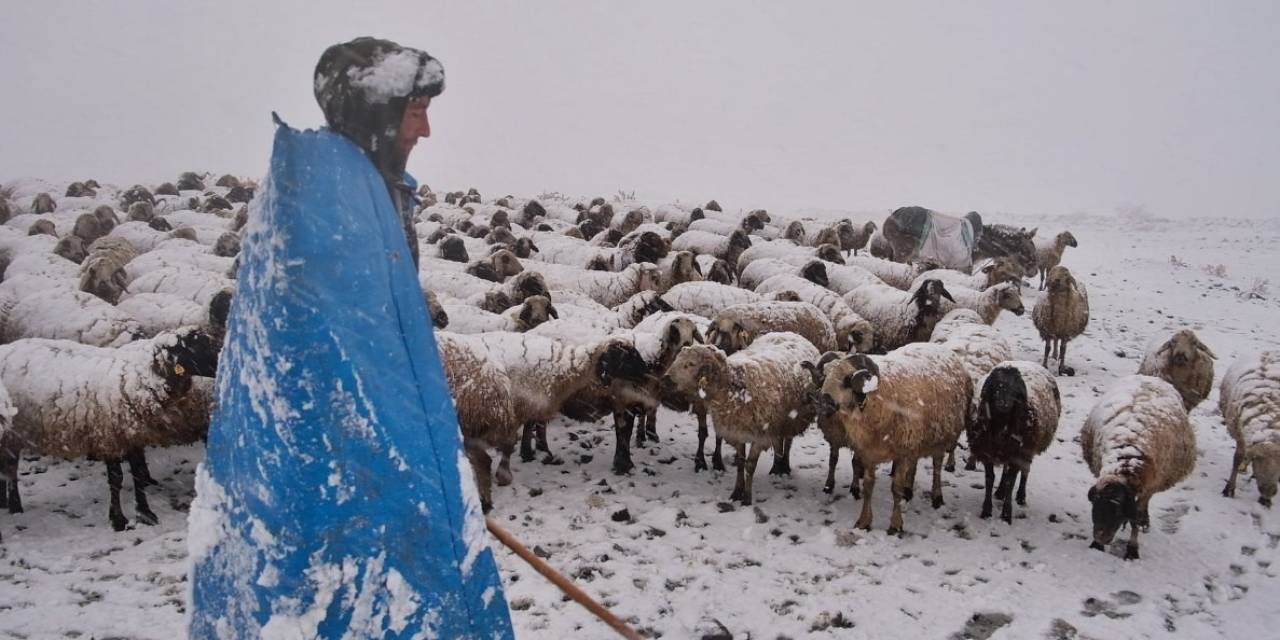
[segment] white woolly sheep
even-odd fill
[[[713,317],[706,337],[709,344],[716,346],[730,355],[748,346],[758,337],[770,333],[790,332],[805,337],[820,353],[838,349],[834,327],[826,315],[814,305],[806,302],[791,302],[761,301],[728,306]]]
[[[201,305],[193,301],[168,293],[151,293],[137,294],[123,300],[115,307],[137,323],[137,333],[144,338],[150,338],[166,331],[173,331],[182,327],[197,326],[216,336],[224,333],[233,295],[231,291],[222,291],[212,297],[208,305]]]
[[[1229,432],[1236,443],[1230,476],[1223,490],[1223,496],[1231,497],[1235,495],[1237,475],[1243,467],[1250,464],[1259,492],[1259,503],[1269,508],[1277,491],[1277,481],[1280,476],[1280,351],[1265,351],[1256,354],[1249,354],[1235,361],[1223,377],[1220,389],[1220,408]]]
[[[1054,267],[1059,265],[1066,247],[1079,247],[1076,239],[1068,230],[1059,233],[1051,239],[1047,238],[1034,239],[1036,262],[1036,266],[1040,276],[1039,290],[1045,290],[1047,272]]]
[[[450,320],[449,331],[459,334],[473,334],[493,331],[524,332],[541,325],[550,319],[559,317],[557,309],[546,296],[530,296],[520,304],[501,313],[492,313],[473,306],[452,304],[442,305]]]
[[[939,301],[943,315],[957,308],[974,310],[986,324],[994,324],[1001,311],[1008,311],[1020,317],[1026,312],[1020,293],[1018,285],[1006,282],[980,291],[957,285],[946,285],[946,289],[952,299]]]
[[[853,355],[827,364],[819,411],[824,416],[838,416],[863,466],[862,509],[855,527],[869,530],[872,523],[872,500],[877,466],[884,462],[894,462],[892,490],[894,504],[889,527],[890,534],[903,530],[901,502],[910,492],[917,462],[921,457],[931,457],[933,462],[932,504],[935,509],[943,504],[941,475],[944,458],[963,431],[973,392],[973,384],[959,357],[946,347],[927,343],[907,345],[884,356]]]
[[[737,479],[730,499],[740,501],[744,506],[752,504],[752,479],[762,449],[774,448],[776,456],[783,453],[786,440],[802,433],[813,419],[814,411],[805,393],[812,378],[801,363],[818,359],[819,353],[806,339],[792,333],[774,333],[760,337],[745,349],[729,357],[716,347],[697,345],[684,348],[669,368],[667,376],[677,389],[689,396],[696,396],[705,400],[716,434],[737,449]]]
[[[1012,523],[1015,481],[1018,485],[1016,496],[1017,504],[1026,505],[1026,483],[1033,458],[1046,450],[1053,442],[1061,410],[1061,397],[1054,377],[1042,367],[1029,362],[1005,361],[996,366],[977,383],[972,411],[966,432],[972,459],[984,465],[985,489],[981,517],[988,518],[992,515],[992,496],[996,465],[1004,465],[997,494],[1003,503],[1001,517],[1007,523]]]
[[[21,450],[71,459],[88,457],[106,460],[111,497],[108,517],[115,531],[123,530],[128,523],[120,508],[121,461],[140,452],[143,447],[190,443],[198,439],[207,427],[210,386],[194,384],[193,376],[212,377],[216,370],[219,345],[199,329],[186,329],[116,348],[93,347],[68,341],[31,339],[0,346],[0,379],[18,410],[10,429],[0,434],[0,449],[16,459]],[[158,520],[146,502],[144,468],[131,463],[138,521],[154,525]],[[10,494],[9,511],[22,509]]]
[[[936,279],[942,281],[947,287],[958,286],[980,291],[1005,282],[1021,284],[1022,271],[1016,260],[1010,257],[1002,256],[985,262],[980,266],[975,266],[974,273],[968,274],[952,269],[931,269],[920,274],[913,281],[911,286],[913,290],[926,279]]]
[[[754,261],[762,259],[774,259],[788,261],[792,259],[819,259],[840,264],[845,264],[845,260],[840,254],[839,248],[833,245],[816,247],[803,246],[788,240],[774,240],[765,242],[755,242],[738,257],[735,273],[740,274],[748,268]]]
[[[141,327],[129,314],[90,294],[61,287],[27,295],[0,305],[0,345],[27,338],[39,338],[65,340],[98,347],[116,347],[130,342],[142,335]]]
[[[839,296],[827,289],[797,276],[783,274],[770,277],[755,288],[757,292],[766,295],[780,295],[787,291],[795,293],[800,301],[807,302],[814,305],[825,313],[835,329],[839,349],[846,351],[853,350],[864,352],[870,350],[876,342],[879,329],[856,311]]]
[[[146,273],[130,282],[123,297],[144,293],[171,293],[203,305],[208,305],[215,295],[223,291],[234,290],[236,282],[220,274],[187,267],[162,267]]]
[[[742,270],[739,276],[739,286],[749,289],[753,289],[763,281],[775,275],[789,275],[798,276],[821,287],[827,287],[829,283],[825,261],[812,258],[799,265],[787,261],[776,259],[762,259],[753,261],[749,266]]]
[[[707,318],[714,317],[720,310],[731,305],[760,301],[764,299],[761,294],[729,285],[705,281],[678,284],[662,295],[662,299],[674,310],[693,314]]]
[[[746,233],[739,230],[728,236],[707,232],[695,231],[688,231],[673,239],[670,248],[675,251],[687,250],[697,254],[703,254],[712,255],[723,260],[736,272],[739,258],[742,253],[751,246],[751,242]]]
[[[1104,550],[1122,526],[1129,525],[1131,532],[1125,554],[1126,560],[1139,558],[1138,531],[1149,527],[1148,503],[1155,494],[1170,488],[1193,471],[1196,460],[1196,437],[1176,389],[1164,380],[1149,376],[1132,375],[1117,380],[1091,410],[1082,429],[1080,439],[1083,457],[1097,480],[1087,493],[1092,505],[1093,549]]]
[[[937,265],[924,261],[913,264],[904,264],[870,256],[852,256],[845,259],[845,264],[861,267],[874,274],[890,286],[903,290],[911,289],[916,278],[921,274],[932,269],[936,269]]]
[[[618,272],[591,271],[570,266],[529,262],[525,266],[526,270],[540,273],[549,288],[559,288],[575,290],[586,294],[598,303],[610,307],[620,304],[639,292],[655,290],[658,286],[659,276],[657,267],[650,263],[639,263],[633,264]]]
[[[954,301],[945,287],[939,281],[927,281],[914,292],[906,292],[884,284],[859,287],[842,298],[852,309],[875,327],[875,348],[885,351],[892,350],[912,342],[919,342],[928,340],[936,323],[943,314],[941,303],[943,299]]]
[[[1173,385],[1181,395],[1184,407],[1189,413],[1210,394],[1214,377],[1214,362],[1216,355],[1189,329],[1182,329],[1167,339],[1154,338],[1148,345],[1138,370],[1139,374],[1160,377]]]
[[[1058,374],[1074,375],[1074,369],[1065,364],[1066,345],[1069,341],[1083,333],[1089,321],[1089,308],[1087,290],[1084,284],[1076,279],[1067,268],[1059,265],[1049,270],[1048,281],[1048,292],[1037,301],[1032,311],[1032,320],[1045,344],[1042,366],[1048,367],[1050,356],[1058,360]]]

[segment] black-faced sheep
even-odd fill
[[[875,348],[886,351],[895,349],[909,343],[929,340],[934,326],[944,313],[941,300],[955,301],[949,292],[939,281],[931,280],[925,282],[914,292],[905,292],[886,285],[868,285],[854,290],[842,297],[849,307],[875,327]]]
[[[1093,549],[1104,550],[1122,526],[1128,525],[1132,531],[1125,553],[1125,560],[1139,558],[1138,531],[1149,527],[1148,503],[1155,494],[1168,489],[1191,473],[1196,462],[1196,438],[1179,395],[1172,385],[1156,377],[1135,375],[1121,378],[1101,397],[1086,419],[1080,439],[1084,459],[1097,480],[1087,493],[1092,505]]]
[[[992,514],[992,492],[996,465],[1004,466],[997,494],[1003,502],[1001,518],[1007,523],[1012,523],[1015,480],[1020,474],[1016,497],[1019,506],[1026,504],[1026,483],[1033,458],[1043,452],[1051,445],[1058,425],[1061,408],[1060,394],[1054,377],[1042,367],[1027,362],[1007,361],[999,364],[979,381],[966,433],[972,459],[985,466],[985,490],[981,516],[988,519]]]

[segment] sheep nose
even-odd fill
[[[1018,316],[1020,316],[1024,315],[1025,311],[1025,307],[1021,306],[1017,307],[1017,308],[1013,309],[1013,313]]]
[[[819,398],[818,404],[819,413],[824,417],[829,417],[835,414],[837,409],[834,399],[828,393],[823,393]]]

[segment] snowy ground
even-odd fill
[[[1280,347],[1274,322],[1280,309],[1280,231],[1255,221],[1173,222],[1141,217],[1015,220],[1050,233],[1069,227],[1080,241],[1064,260],[1089,286],[1094,319],[1067,354],[1078,376],[1060,379],[1065,407],[1057,442],[1033,467],[1026,506],[1012,525],[980,519],[981,472],[946,473],[945,506],[935,511],[918,497],[905,512],[907,535],[887,537],[888,483],[877,485],[874,532],[853,531],[858,504],[843,490],[823,495],[827,447],[815,429],[796,441],[792,478],[770,478],[764,460],[756,478],[754,508],[734,508],[726,503],[734,481],[730,473],[693,473],[693,418],[669,413],[660,415],[661,444],[633,453],[637,468],[628,478],[609,473],[613,436],[604,426],[558,423],[551,425],[552,448],[568,461],[563,465],[517,464],[514,485],[495,489],[495,517],[550,562],[653,637],[696,638],[722,624],[737,638],[866,637],[1028,638],[1275,637],[1265,626],[1280,619],[1279,515],[1256,504],[1256,489],[1245,475],[1235,500],[1219,496],[1234,448],[1217,412],[1217,392],[1193,412],[1200,452],[1198,468],[1186,482],[1152,501],[1152,531],[1142,537],[1142,561],[1088,550],[1090,476],[1080,457],[1077,433],[1092,403],[1116,377],[1135,372],[1147,339],[1190,326],[1219,354],[1219,376],[1238,354]],[[0,638],[171,638],[183,636],[186,581],[185,517],[201,447],[152,452],[150,466],[162,485],[150,491],[161,525],[113,533],[106,521],[106,484],[101,464],[35,459],[24,461],[21,480],[27,513],[0,516]],[[610,632],[508,552],[498,554],[517,631],[522,638],[605,638]],[[1028,318],[1005,315],[998,322],[1022,358],[1039,360],[1042,347]],[[846,461],[838,473],[839,488],[851,481]]]

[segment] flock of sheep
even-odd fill
[[[1012,523],[1012,503],[1024,504],[1031,461],[1052,443],[1062,410],[1055,375],[1072,375],[1065,347],[1088,326],[1089,304],[1085,283],[1059,262],[1077,239],[1065,231],[1040,244],[1033,231],[988,224],[981,232],[1001,241],[978,245],[972,274],[936,268],[926,260],[895,262],[861,251],[886,246],[875,222],[779,220],[762,210],[732,215],[718,205],[618,208],[600,198],[571,206],[559,200],[484,199],[474,190],[438,196],[424,187],[416,220],[420,278],[484,508],[492,508],[491,483],[509,484],[517,444],[523,461],[561,462],[548,446],[547,424],[559,415],[587,422],[610,418],[615,434],[614,473],[632,471],[631,445],[657,439],[658,409],[693,412],[699,429],[693,470],[724,469],[723,441],[736,449],[733,500],[751,505],[755,468],[764,449],[772,450],[771,473],[789,474],[791,441],[815,423],[831,447],[825,491],[832,492],[841,450],[850,449],[854,478],[850,491],[863,502],[856,526],[870,529],[877,465],[892,463],[890,532],[903,530],[901,503],[913,498],[917,462],[932,459],[931,504],[942,505],[942,471],[953,468],[957,443],[965,436],[970,469],[983,464],[986,483],[981,516],[990,517],[999,498],[1003,520]],[[144,490],[151,482],[144,449],[195,442],[207,431],[218,352],[234,291],[240,230],[247,222],[255,185],[227,175],[209,185],[205,176],[185,172],[176,183],[120,190],[91,181],[70,184],[63,195],[0,191],[0,504],[21,512],[17,473],[21,453],[106,461],[110,491],[109,522],[119,531],[128,525],[120,505],[123,461],[130,463],[138,522],[155,523]],[[1098,480],[1091,489],[1095,549],[1109,544],[1122,525],[1131,528],[1126,557],[1136,558],[1150,498],[1188,476],[1195,462],[1195,437],[1187,413],[1211,391],[1214,355],[1191,331],[1154,339],[1137,374],[1115,381],[1088,416],[1081,434],[1083,457]],[[1236,361],[1221,382],[1222,413],[1238,448],[1224,495],[1234,495],[1237,472],[1251,464],[1262,503],[1270,506],[1280,469],[1280,353],[1266,352]],[[1044,291],[1029,314],[1046,345],[1042,363],[1015,361],[1009,342],[992,325],[1003,311],[1023,316],[1022,280],[1039,274]],[[705,440],[716,437],[708,466]]]

